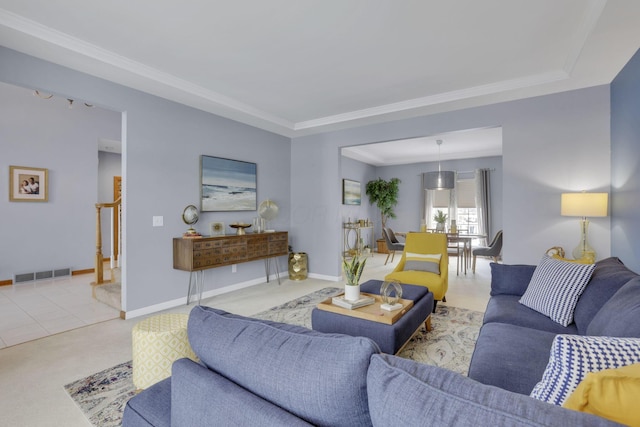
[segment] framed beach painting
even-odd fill
[[[48,169],[17,166],[9,166],[10,175],[9,184],[9,197],[10,201],[43,202],[48,202]]]
[[[361,187],[360,182],[347,179],[343,179],[343,205],[361,205]]]
[[[257,164],[253,163],[210,156],[201,155],[201,211],[255,211],[257,207]]]

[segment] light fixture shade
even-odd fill
[[[431,172],[425,172],[425,187],[432,190],[453,189],[455,185],[455,173],[452,171],[435,171]]]
[[[580,193],[563,193],[561,196],[561,216],[567,216],[590,217],[606,217],[608,212],[608,193],[589,193],[584,192]]]

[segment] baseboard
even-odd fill
[[[186,305],[187,301],[187,296],[176,299],[130,311],[121,312],[121,317],[124,313],[124,319],[130,319],[155,313],[161,311],[174,308],[182,305]],[[209,298],[260,284],[265,283],[267,278],[263,277],[248,281],[234,284],[228,286],[207,291],[202,293],[202,299]],[[270,275],[269,280],[272,281],[277,281],[277,275]],[[281,280],[288,277],[288,273],[284,273],[280,275]]]
[[[72,271],[71,275],[73,276],[87,274],[91,274],[95,272],[95,269],[91,268],[91,269],[78,270]]]
[[[86,274],[93,274],[95,271],[94,267],[89,269],[75,270],[71,272],[71,276],[81,275]],[[9,279],[7,280],[0,280],[0,286],[6,286],[13,285],[13,280]],[[104,260],[106,261],[110,260],[108,258]]]

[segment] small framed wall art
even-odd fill
[[[9,169],[9,201],[15,201],[38,202],[48,202],[48,169],[30,167],[14,166],[10,166]]]
[[[210,235],[213,236],[224,236],[225,234],[225,226],[223,222],[211,222],[210,225]]]
[[[345,205],[361,205],[361,186],[360,182],[347,179],[343,179],[343,199],[342,203]]]
[[[257,167],[256,163],[247,162],[202,155],[200,167],[201,177],[201,211],[255,211],[257,207]]]

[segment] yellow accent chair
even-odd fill
[[[402,257],[395,269],[385,277],[385,280],[396,280],[401,283],[425,286],[434,294],[434,312],[438,301],[446,302],[445,294],[448,289],[448,262],[447,235],[443,233],[424,233],[408,233],[406,239]],[[434,261],[439,255],[439,262],[434,266]],[[433,255],[433,257],[424,257],[424,255]]]

